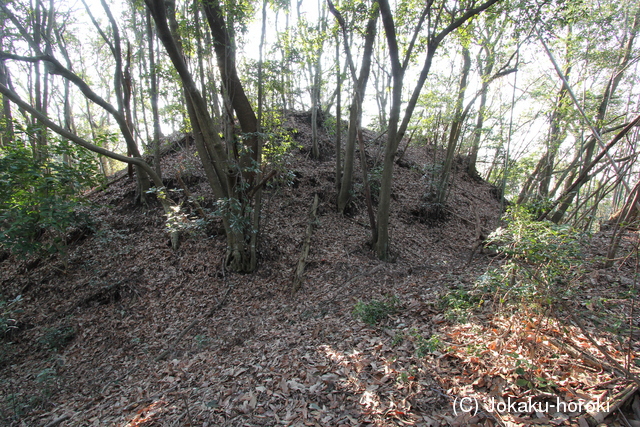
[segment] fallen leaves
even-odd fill
[[[584,424],[584,418],[545,414],[453,413],[456,396],[474,396],[480,399],[524,399],[550,391],[566,400],[613,399],[627,385],[583,355],[601,356],[580,330],[565,322],[515,314],[498,315],[489,309],[467,323],[451,323],[438,305],[438,298],[452,286],[470,285],[491,260],[478,254],[468,266],[468,250],[475,236],[475,224],[463,221],[478,212],[484,228],[495,228],[501,209],[487,185],[459,179],[449,198],[457,216],[435,228],[427,227],[411,215],[424,190],[419,167],[397,169],[391,227],[397,263],[379,263],[367,245],[366,211],[356,193],[352,218],[333,213],[333,161],[309,162],[302,151],[289,159],[289,168],[295,172],[296,184],[266,190],[259,269],[254,275],[236,275],[221,269],[225,243],[215,235],[193,234],[176,253],[168,248],[161,215],[155,210],[143,211],[127,202],[132,184],[124,180],[97,194],[95,202],[114,206],[95,211],[101,230],[70,250],[67,275],[61,275],[54,258],[28,270],[3,262],[1,295],[25,294],[24,326],[11,348],[10,362],[1,367],[0,408],[8,425],[39,425],[71,413],[64,426],[242,425],[257,426],[394,426]],[[312,238],[305,279],[299,294],[286,293],[304,236],[310,194],[320,193],[317,230]],[[355,302],[382,298],[390,294],[399,297],[400,310],[372,328],[351,315]],[[47,328],[69,323],[77,330],[73,341],[58,353],[34,346]],[[591,323],[590,331],[620,363],[630,364],[634,357]],[[192,169],[187,182],[193,193],[211,201],[202,171]],[[594,314],[616,311],[621,304],[600,298],[595,290],[587,311]],[[424,147],[411,147],[405,157],[418,165],[433,161]],[[189,147],[178,156],[166,158],[163,164],[169,172],[190,156]],[[598,286],[610,273],[590,274],[588,286]],[[293,119],[301,137],[306,139],[304,119]],[[620,272],[616,282],[628,287],[629,270]],[[227,295],[229,300],[220,310],[212,311]],[[46,383],[41,373],[54,373]],[[166,351],[166,360],[154,360]],[[474,204],[464,195],[474,194]]]

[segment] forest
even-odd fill
[[[528,426],[640,426],[640,316],[638,312],[640,173],[637,150],[640,136],[640,4],[634,1],[528,0],[28,0],[1,0],[0,5],[0,413],[0,424],[10,426]]]

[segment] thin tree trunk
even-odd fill
[[[161,158],[160,147],[161,149],[161,136],[160,121],[158,103],[158,86],[154,46],[154,37],[155,37],[151,20],[151,14],[147,9],[146,14],[146,29],[148,41],[149,57],[149,62],[150,100],[152,110],[153,122],[153,136],[154,158],[154,165],[155,171],[158,176],[162,177]]]
[[[227,27],[224,21],[222,11],[217,0],[203,2],[204,9],[214,41],[214,47],[222,80],[242,130],[245,149],[240,158],[240,165],[243,176],[251,186],[255,181],[255,174],[253,170],[254,163],[258,161],[258,122],[250,102],[245,93],[244,89],[237,73],[236,65],[235,50],[232,45]]]
[[[600,134],[609,104],[620,82],[632,56],[634,42],[640,29],[640,8],[637,8],[634,17],[633,23],[626,38],[622,41],[621,46],[623,52],[611,78],[605,89],[596,114],[594,131]],[[587,181],[573,182],[571,176],[566,182],[563,198],[551,218],[551,222],[560,223],[581,187]],[[591,162],[597,141],[597,136],[593,135],[587,142],[584,149],[583,166],[579,175],[585,181],[589,178],[588,173],[585,173],[585,169]],[[572,188],[571,192],[567,193],[568,187]]]
[[[437,48],[446,36],[461,26],[470,19],[499,1],[500,0],[489,0],[475,8],[469,9],[463,14],[457,18],[453,17],[449,25],[437,34],[430,34],[428,43],[426,47],[426,57],[416,85],[413,90],[412,95],[405,109],[404,119],[400,123],[400,112],[405,72],[410,61],[416,41],[424,23],[431,11],[431,3],[427,4],[416,25],[412,40],[406,50],[404,60],[400,63],[400,58],[395,25],[388,0],[379,0],[380,13],[385,32],[391,64],[391,73],[393,84],[388,131],[388,139],[386,147],[381,179],[377,221],[378,234],[375,246],[378,257],[383,260],[390,260],[389,243],[389,220],[394,162],[398,145],[406,130],[429,72]]]
[[[4,95],[2,95],[2,107],[0,119],[4,120],[4,131],[0,135],[0,147],[7,145],[11,141],[13,140],[13,133],[14,131],[10,100]],[[10,75],[8,70],[4,61],[0,59],[0,84],[10,88]],[[0,49],[4,50],[4,44],[2,35],[0,35]]]
[[[337,10],[331,1],[328,0],[329,9],[336,18],[342,29],[344,46],[347,60],[354,85],[354,91],[351,104],[347,140],[345,144],[345,157],[337,203],[338,212],[344,213],[351,197],[355,155],[355,148],[357,140],[358,130],[361,126],[362,108],[362,104],[371,67],[371,62],[376,32],[376,25],[379,14],[376,9],[367,23],[361,68],[358,77],[356,77],[355,67],[347,37],[347,30],[345,22],[342,16]]]
[[[463,64],[454,114],[454,119],[451,125],[444,165],[442,169],[440,182],[436,191],[436,204],[445,205],[448,196],[450,176],[454,158],[457,148],[463,122],[463,103],[468,83],[468,78],[471,66],[471,58],[468,48],[463,47],[462,52],[463,60]]]
[[[322,74],[321,62],[322,52],[319,52],[315,64],[313,71],[311,69],[311,64],[309,65],[310,73],[313,77],[313,82],[311,92],[311,116],[312,138],[312,158],[316,159],[320,158],[318,135],[318,113],[320,105],[321,72]]]
[[[262,132],[264,87],[263,76],[263,63],[264,47],[266,35],[267,8],[268,0],[263,0],[262,9],[262,25],[259,49],[258,76],[258,109],[257,113],[258,127],[260,133]],[[252,217],[252,227],[250,239],[250,270],[253,271],[257,266],[257,250],[259,237],[262,202],[262,185],[258,184],[257,190],[255,194]],[[261,162],[262,154],[262,137],[258,138],[258,150],[257,157],[259,162]],[[262,169],[259,167],[256,179],[257,184],[262,181]]]
[[[341,108],[341,85],[342,81],[341,77],[340,50],[339,35],[336,31],[336,86],[337,90],[336,115],[336,140],[335,144],[336,156],[336,175],[335,180],[336,190],[339,194],[341,186],[342,169],[341,160],[342,149],[341,144],[342,129]]]

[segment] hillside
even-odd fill
[[[144,208],[131,204],[135,184],[125,177],[92,196],[95,230],[75,230],[66,254],[21,260],[6,256],[1,265],[0,294],[9,301],[21,294],[22,300],[11,309],[16,328],[4,337],[0,365],[0,421],[7,425],[232,426],[314,425],[327,426],[390,425],[516,425],[545,424],[544,416],[506,414],[504,419],[482,411],[474,417],[454,413],[453,399],[475,391],[491,396],[517,396],[512,385],[518,365],[501,363],[509,352],[519,353],[527,345],[563,383],[554,391],[565,399],[570,395],[614,395],[629,385],[603,368],[576,361],[577,353],[540,339],[559,327],[552,321],[534,327],[535,319],[522,320],[522,313],[505,313],[493,318],[495,306],[487,307],[472,322],[450,319],[441,303],[448,294],[467,291],[490,264],[500,261],[485,252],[469,256],[479,236],[498,228],[502,212],[495,188],[466,175],[459,159],[445,222],[424,221],[423,197],[435,155],[433,147],[411,146],[395,170],[391,225],[393,264],[379,261],[368,246],[369,228],[363,197],[357,194],[349,216],[336,215],[333,141],[323,132],[323,160],[311,160],[308,116],[292,115],[287,126],[297,130],[296,141],[301,145],[285,160],[289,178],[282,177],[265,191],[259,269],[252,275],[234,274],[223,269],[225,242],[215,221],[187,232],[178,251],[171,250],[160,207]],[[182,139],[181,148],[166,155],[162,163],[168,188],[179,188],[176,171],[205,209],[212,207],[212,198],[187,137]],[[593,271],[588,291],[604,300],[605,312],[630,310],[627,302],[610,297],[635,288],[632,259],[628,259],[614,269]],[[307,227],[308,215],[315,194],[319,194],[318,218],[302,288],[292,295],[290,287]],[[396,309],[376,327],[365,324],[352,310],[375,299]],[[373,167],[381,154],[373,133],[366,131],[368,157]],[[577,415],[563,419],[545,413],[547,424],[583,425]],[[593,243],[594,254],[606,245],[605,236]],[[583,335],[581,350],[588,351],[591,345]],[[195,215],[195,208],[185,201],[184,208]],[[557,333],[557,342],[571,339]],[[567,322],[566,329],[578,330]]]

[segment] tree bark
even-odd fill
[[[149,69],[150,91],[150,101],[152,110],[153,122],[153,133],[154,165],[155,171],[158,176],[162,177],[160,145],[161,147],[161,136],[160,121],[158,103],[158,86],[154,46],[154,35],[150,12],[147,9],[146,14],[146,29],[148,41],[149,57]]]

